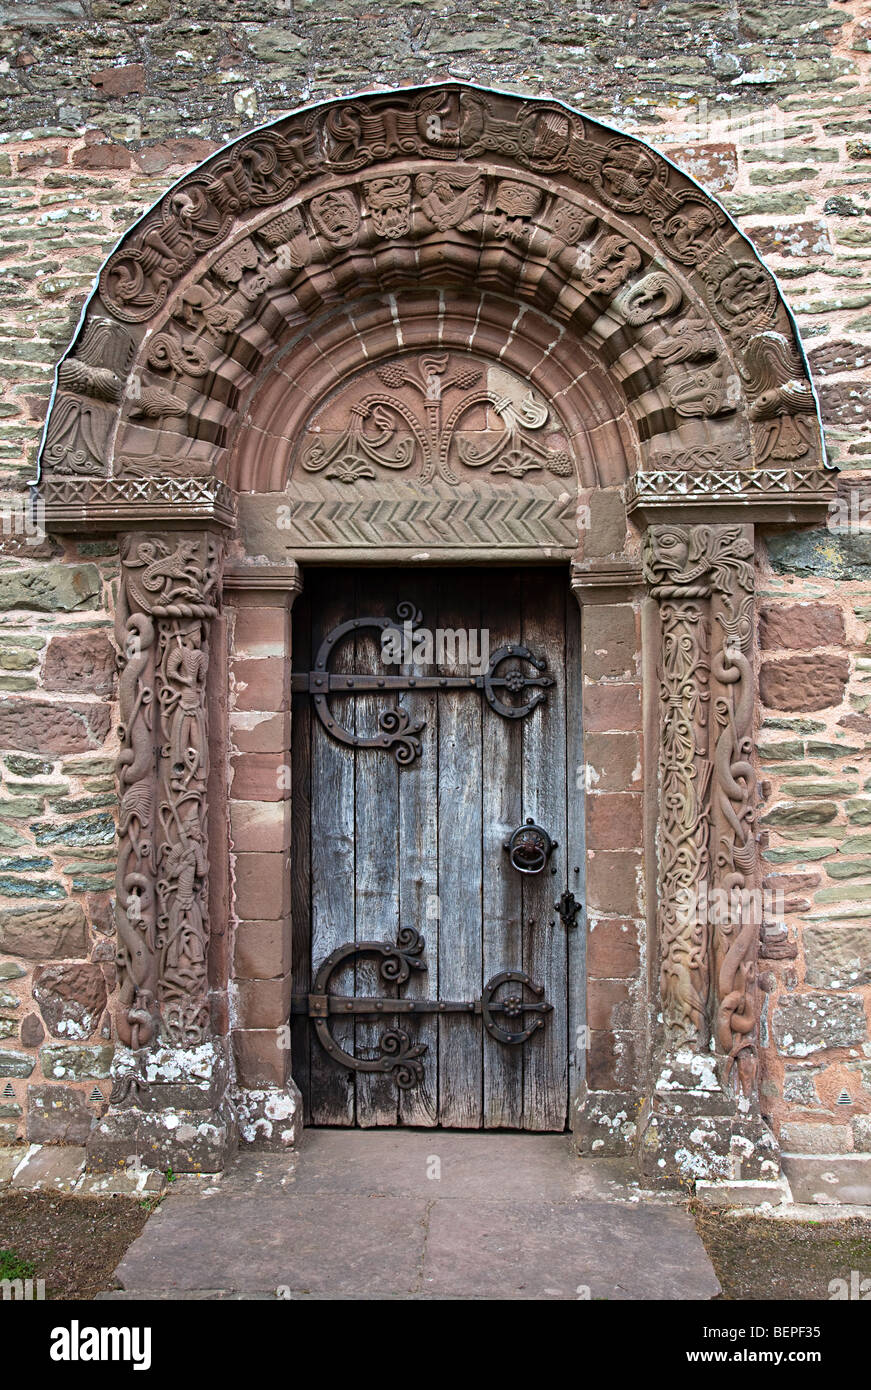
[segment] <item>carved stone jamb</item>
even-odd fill
[[[119,845],[116,885],[117,968],[120,988],[116,1025],[118,1039],[109,1109],[92,1132],[88,1145],[89,1166],[101,1170],[137,1156],[149,1165],[184,1171],[219,1171],[234,1137],[234,1124],[225,1096],[228,1069],[226,1040],[213,1034],[209,1012],[208,811],[209,723],[207,687],[210,625],[218,613],[224,545],[220,533],[204,530],[163,532],[135,531],[121,536],[121,576],[115,626],[120,666]]]
[[[753,743],[755,684],[753,669],[754,599],[753,526],[664,524],[650,527],[644,541],[644,573],[660,612],[658,885],[656,921],[659,956],[660,1026],[653,1046],[651,1095],[642,1116],[638,1139],[640,1168],[648,1181],[775,1179],[780,1171],[777,1144],[760,1116],[757,1091],[757,1060],[760,999],[756,966],[762,922]]]

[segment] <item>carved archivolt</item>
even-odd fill
[[[819,469],[822,457],[815,405],[791,321],[769,273],[720,208],[657,153],[558,104],[482,92],[454,83],[403,93],[376,95],[297,113],[236,142],[172,188],[108,258],[75,352],[64,361],[42,456],[47,472],[219,476],[245,486],[231,474],[232,445],[248,400],[270,359],[314,317],[374,294],[400,296],[430,281],[484,289],[545,310],[554,325],[552,341],[566,331],[605,361],[630,410],[643,467],[703,474],[707,468],[784,461],[805,470]],[[401,326],[394,338],[393,355],[403,348]]]
[[[662,636],[658,929],[664,1025],[668,1044],[706,1046],[712,1033],[725,1062],[725,1080],[736,1064],[742,1091],[750,1095],[755,1083],[758,1018],[757,960],[761,927],[758,850],[755,827],[756,786],[752,738],[755,691],[752,667],[753,602],[753,544],[749,526],[651,526],[645,538],[644,573],[660,605]]]

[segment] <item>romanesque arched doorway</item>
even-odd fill
[[[584,610],[580,639],[563,616],[560,670],[575,694],[560,707],[562,818],[571,847],[551,882],[568,895],[575,866],[588,903],[587,952],[563,946],[564,1108],[584,1149],[610,1153],[635,1143],[651,1178],[770,1173],[777,1152],[756,1105],[760,919],[751,902],[758,880],[753,759],[753,523],[815,516],[828,496],[816,406],[794,325],[772,277],[718,204],[656,152],[563,106],[450,84],[342,100],[293,114],[238,141],[177,183],[110,255],[58,379],[43,446],[40,488],[53,530],[110,530],[122,538],[117,634],[122,657],[116,1093],[91,1145],[95,1164],[149,1145],[179,1169],[217,1163],[237,1127],[252,1142],[291,1142],[300,1116],[288,1025],[294,998],[293,919],[330,917],[329,897],[311,894],[290,832],[305,796],[326,795],[292,754],[291,698],[305,699],[325,738],[343,744],[334,703],[319,701],[317,652],[299,669],[292,658],[291,606],[311,570],[387,566],[415,577],[451,566],[451,630],[484,628],[461,610],[470,566],[542,575],[559,566]],[[351,755],[370,767],[409,745],[414,700],[375,712],[373,687],[361,685]],[[296,1014],[329,1048],[331,1005],[313,949]],[[501,982],[496,1029],[515,1011],[518,1033],[537,1021],[521,946],[515,979]],[[522,710],[532,677],[527,656],[509,651],[490,696]],[[698,913],[699,885],[746,891],[751,905],[719,925]],[[574,928],[541,899],[533,915],[548,968]],[[381,1046],[382,1077],[415,1063],[397,1025]],[[504,613],[505,641],[546,661],[515,614]],[[413,973],[415,940],[395,941],[388,974]],[[469,1027],[487,1030],[483,936],[474,938],[483,977]],[[321,629],[339,578],[307,612],[308,640]],[[344,677],[379,681],[358,643]],[[553,755],[522,765],[521,785],[540,786]],[[346,590],[347,621],[373,616],[356,591]],[[438,664],[396,679],[471,677]],[[479,874],[471,895],[483,904],[498,881]],[[580,1061],[570,1074],[573,1020],[583,1027]],[[511,827],[508,811],[488,821],[495,838]],[[308,849],[328,828],[308,817]],[[543,598],[529,631],[556,607]],[[475,776],[478,803],[496,792]],[[468,1094],[487,1085],[468,1067]]]

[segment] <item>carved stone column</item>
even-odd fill
[[[760,1117],[757,1093],[759,1002],[757,960],[762,919],[753,758],[754,679],[752,645],[754,629],[753,533],[750,525],[652,525],[645,535],[644,574],[660,610],[659,789],[657,926],[661,1020],[654,1046],[652,1088],[640,1131],[641,1166],[648,1180],[776,1178],[779,1170],[777,1144]]]
[[[116,636],[120,663],[119,848],[116,883],[117,968],[120,988],[116,1024],[118,1041],[109,1110],[92,1133],[88,1148],[91,1167],[111,1167],[137,1153],[152,1167],[212,1171],[221,1167],[233,1127],[224,1100],[227,1078],[226,1040],[212,1035],[209,1012],[208,821],[209,729],[207,689],[210,625],[218,610],[223,544],[220,536],[205,529],[167,533],[133,532],[122,536],[120,589],[116,611]]]

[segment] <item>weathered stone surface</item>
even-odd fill
[[[115,653],[106,633],[96,631],[71,634],[59,634],[52,639],[47,650],[43,673],[43,685],[45,689],[82,693],[86,692],[106,696],[112,693],[115,670]]]
[[[840,425],[865,424],[871,419],[871,385],[862,381],[853,380],[843,382],[823,383],[819,389],[822,416],[825,423]]]
[[[630,679],[635,673],[637,657],[636,626],[635,613],[629,605],[618,604],[587,607],[584,616],[583,636],[585,673],[588,679]]]
[[[56,823],[48,821],[34,823],[31,828],[34,832],[37,845],[42,846],[60,845],[74,847],[89,847],[112,844],[115,836],[115,823],[111,816],[103,814],[74,821]]]
[[[781,825],[786,827],[819,826],[826,825],[834,820],[838,812],[838,805],[833,802],[819,802],[815,803],[781,803],[774,806],[761,817],[761,823],[765,825]]]
[[[106,987],[102,969],[98,964],[78,963],[43,967],[34,972],[34,996],[53,1036],[82,1040],[91,1036],[97,1027],[106,1005]]]
[[[827,225],[823,219],[809,219],[802,221],[754,226],[747,229],[749,236],[762,256],[767,256],[772,254],[803,259],[810,256],[831,255],[832,247]]]
[[[840,704],[843,700],[850,669],[848,658],[828,655],[814,656],[807,655],[790,658],[780,661],[764,661],[760,669],[759,688],[763,703],[771,708],[786,710],[817,710]]]
[[[861,343],[847,339],[839,339],[812,347],[808,355],[813,375],[822,378],[833,374],[859,370],[866,368],[871,364],[871,349]]]
[[[776,573],[798,577],[817,577],[859,580],[871,578],[871,532],[808,530],[798,533],[787,533],[770,536],[767,542],[772,567]]]
[[[140,93],[145,90],[146,75],[144,65],[129,63],[122,65],[110,67],[91,73],[90,82],[106,97],[126,96],[135,92]]]
[[[44,1075],[55,1079],[78,1080],[107,1079],[109,1075],[114,1049],[111,1045],[99,1046],[48,1044],[41,1049],[40,1059]]]
[[[26,1136],[30,1143],[83,1145],[87,1139],[94,1116],[87,1106],[84,1094],[73,1087],[58,1085],[32,1085],[27,1088],[28,1107],[26,1125]]]
[[[842,644],[846,638],[843,611],[833,605],[817,603],[795,604],[762,605],[759,615],[759,640],[762,648],[789,648],[810,651],[817,647]]]
[[[84,914],[80,905],[68,901],[59,906],[50,905],[30,908],[0,908],[0,950],[9,954],[32,960],[44,961],[68,957],[83,956],[87,951],[87,928]]]
[[[783,1167],[790,1184],[794,1200],[799,1203],[865,1205],[871,1204],[871,1158],[867,1155],[828,1155],[820,1157],[783,1153]]]
[[[0,610],[25,609],[49,612],[96,608],[101,590],[100,574],[96,566],[91,564],[75,565],[48,564],[29,569],[0,571]]]
[[[286,1087],[260,1090],[237,1090],[234,1094],[240,1141],[253,1148],[279,1151],[295,1147],[302,1135],[302,1099],[296,1084],[289,1080]]]
[[[700,142],[687,145],[669,145],[666,152],[675,163],[712,193],[717,194],[731,190],[736,182],[738,170],[737,150],[733,143],[706,143]]]
[[[851,925],[841,926],[806,926],[802,933],[806,965],[805,983],[811,986],[827,989],[848,989],[871,984],[871,926]]]
[[[36,747],[56,753],[64,754],[86,751],[100,746],[108,733],[111,721],[111,707],[103,703],[82,704],[21,699],[10,699],[0,703],[0,747],[27,750]]]
[[[41,1020],[37,1014],[31,1012],[22,1021],[20,1031],[20,1041],[26,1047],[31,1048],[38,1047],[44,1039],[45,1033]]]
[[[32,1055],[8,1049],[0,1049],[0,1077],[11,1077],[22,1078],[30,1076],[36,1062]]]
[[[17,1167],[12,1180],[11,1188],[32,1191],[46,1191],[69,1192],[74,1191],[83,1173],[84,1161],[84,1149],[71,1143],[63,1147],[54,1144],[28,1150]]]
[[[852,1136],[850,1126],[846,1123],[838,1125],[825,1122],[805,1122],[791,1121],[782,1125],[780,1138],[783,1149],[797,1153],[842,1153],[848,1151],[852,1144]]]
[[[818,992],[785,997],[774,1010],[773,1025],[776,1043],[780,1051],[786,1056],[801,1057],[823,1050],[843,1047],[858,1046],[867,1041],[867,1026],[864,1008],[860,996]]]

